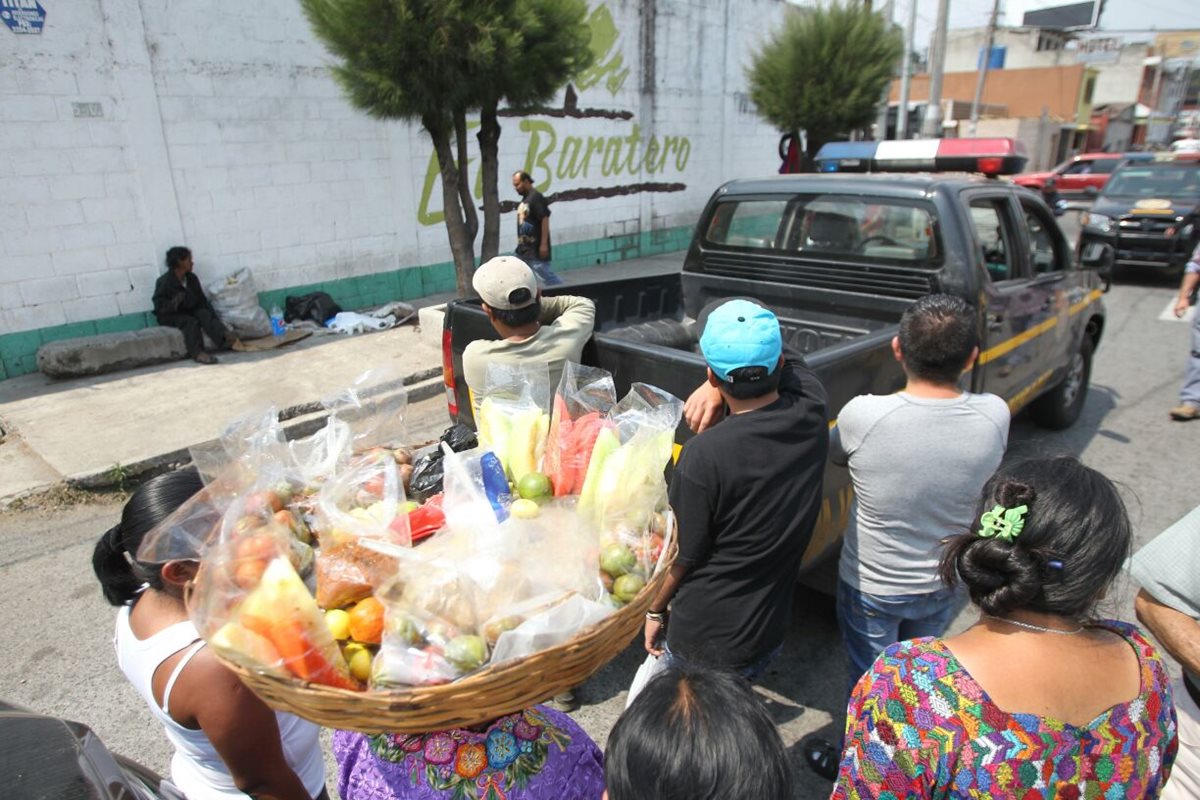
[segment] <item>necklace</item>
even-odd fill
[[[1047,633],[1062,635],[1075,635],[1081,633],[1085,630],[1084,626],[1079,626],[1072,630],[1065,630],[1042,626],[1010,619],[998,617],[987,614],[981,614],[982,617],[994,620],[1033,631]]]

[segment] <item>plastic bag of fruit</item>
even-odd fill
[[[277,474],[284,469],[287,460],[288,448],[276,408],[272,406],[255,410],[232,420],[215,440],[189,448],[189,453],[203,482],[208,485],[220,480],[224,485],[223,492],[235,494],[248,490],[259,482],[263,472],[273,471]]]
[[[580,508],[604,526],[621,519],[635,528],[644,527],[653,511],[662,506],[666,490],[664,471],[672,456],[675,430],[682,416],[683,402],[657,387],[635,382],[628,393],[614,408],[610,416],[612,427],[601,431],[593,449],[580,498]]]
[[[567,642],[585,627],[599,622],[613,612],[611,606],[574,594],[560,594],[556,596],[536,598],[504,615],[486,621],[482,627],[485,642],[491,650],[490,663],[497,664],[525,657]]]
[[[489,363],[475,418],[480,446],[490,450],[498,457],[510,480],[516,485],[528,473],[539,471],[550,423],[550,393],[548,365],[544,362],[523,362],[515,364]]]
[[[374,687],[405,685],[427,685],[449,682],[477,669],[487,662],[489,653],[479,629],[479,614],[477,610],[480,588],[461,567],[437,548],[426,550],[438,537],[402,558],[397,577],[379,591],[378,597],[385,609],[380,648],[374,660],[370,683]]]
[[[350,448],[352,452],[359,453],[375,447],[397,448],[407,441],[407,428],[405,422],[407,407],[407,396],[402,377],[395,370],[387,368],[374,368],[362,373],[345,389],[322,400],[322,405],[335,417],[349,425],[351,438]]]
[[[251,669],[344,689],[361,690],[362,683],[354,679],[322,612],[296,568],[291,535],[268,523],[253,528],[236,524],[206,550],[189,599],[190,616],[200,633],[223,657]]]
[[[443,444],[443,513],[448,526],[468,528],[477,524],[488,528],[507,518],[513,500],[508,480],[499,457],[489,449],[480,447],[457,454]]]
[[[553,401],[553,412],[547,440],[542,470],[552,481],[554,496],[560,496],[581,493],[592,450],[601,431],[613,426],[606,417],[616,402],[616,390],[611,374],[602,369],[567,362]]]
[[[360,537],[381,539],[403,546],[411,546],[411,539],[405,494],[398,464],[388,450],[378,450],[355,457],[348,466],[323,484],[318,495],[318,536],[322,548]]]

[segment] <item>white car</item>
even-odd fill
[[[1176,153],[1200,153],[1200,138],[1183,138],[1172,143],[1171,148],[1171,152]]]

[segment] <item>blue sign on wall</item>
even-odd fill
[[[0,19],[16,34],[40,34],[44,26],[47,13],[37,0],[0,0]]]

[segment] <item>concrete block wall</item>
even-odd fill
[[[374,120],[348,104],[328,74],[329,56],[314,39],[296,0],[100,0],[53,5],[41,36],[15,36],[0,28],[7,56],[0,60],[0,133],[10,145],[0,152],[0,212],[8,223],[0,237],[0,379],[34,370],[36,347],[47,341],[154,325],[149,300],[167,247],[183,243],[194,250],[198,273],[206,283],[243,266],[252,269],[265,307],[295,294],[321,288],[347,308],[453,290],[454,278],[428,139],[415,124]],[[774,172],[777,133],[756,117],[745,96],[744,66],[784,13],[784,0],[592,0],[593,21],[611,35],[593,74],[577,81],[578,109],[600,109],[596,114],[544,113],[502,119],[500,199],[515,200],[508,175],[527,168],[554,202],[552,224],[555,266],[562,270],[686,247],[698,213],[715,187],[734,176]],[[502,217],[502,251],[514,246],[513,216]],[[565,92],[550,107],[564,108]]]

